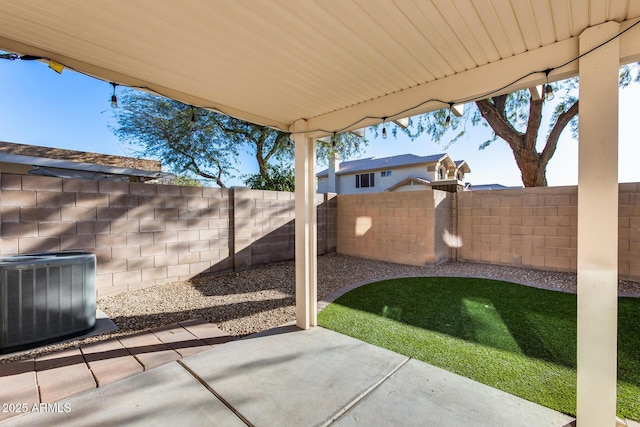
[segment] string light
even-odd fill
[[[453,103],[449,103],[449,109],[448,114],[445,121],[445,127],[449,127],[451,123],[451,110],[453,106]]]
[[[113,93],[111,97],[111,106],[113,109],[117,109],[118,107],[118,102],[116,94],[116,88],[117,84],[113,82],[111,82],[111,84],[113,87]]]
[[[513,85],[531,76],[541,73],[545,73],[547,82],[544,88],[544,94],[545,100],[549,101],[554,98],[553,88],[548,82],[548,77],[550,72],[565,67],[609,43],[639,25],[640,25],[640,20],[630,26],[590,49],[563,63],[545,70],[536,70],[529,72],[498,88],[472,98],[456,100],[455,104],[471,102],[488,98],[498,93],[501,93]],[[390,116],[381,117],[367,115],[342,128],[329,131],[321,128],[295,132],[286,132],[288,130],[278,129],[291,135],[295,134],[320,132],[327,133],[341,133],[349,129],[356,127],[361,121],[376,119],[383,119],[383,124],[382,137],[387,138],[386,121],[389,117],[404,117],[412,111],[426,104],[435,102],[450,105],[450,109],[454,102],[431,98],[397,112]],[[65,66],[54,61],[49,58],[31,55],[21,55],[10,53],[0,53],[0,59],[11,60],[44,60],[49,61],[49,66],[58,64],[61,72]],[[129,87],[146,91],[162,96],[167,96],[162,93],[154,89],[147,86],[127,85]],[[114,87],[114,93],[111,98],[112,107],[117,109],[117,98],[115,92],[116,83],[111,83]],[[207,108],[220,114],[227,114],[218,108],[204,106],[203,108]],[[89,76],[87,73],[68,67],[66,67],[82,74]],[[450,113],[445,121],[445,127],[450,121]]]
[[[196,120],[196,111],[194,106],[192,104],[191,109],[191,119],[190,124],[192,127],[195,126]]]
[[[387,117],[383,117],[382,119],[383,123],[382,136],[383,139],[387,139],[386,121]]]
[[[546,69],[545,72],[546,78],[546,82],[544,92],[544,96],[546,101],[550,101],[554,99],[554,94],[553,89],[549,83],[549,74],[551,71],[551,69]]]

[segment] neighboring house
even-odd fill
[[[493,190],[514,189],[520,189],[524,187],[520,186],[505,186],[501,184],[491,184],[469,185],[465,187],[465,191],[484,191]]]
[[[159,161],[85,152],[79,151],[4,142],[0,142],[0,172],[21,175],[27,174],[80,179],[138,182],[155,182],[174,176],[161,171],[161,165]]]
[[[318,193],[332,192],[343,194],[371,193],[387,191],[411,191],[433,189],[439,189],[452,192],[462,190],[465,175],[471,170],[465,161],[453,161],[448,154],[438,154],[426,156],[419,156],[411,154],[405,154],[384,158],[369,158],[358,160],[341,162],[335,161],[330,163],[329,168],[317,174],[318,182]]]

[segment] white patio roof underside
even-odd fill
[[[223,1],[201,0],[120,0],[98,1],[72,0],[0,0],[0,49],[49,58],[74,69],[117,83],[147,88],[189,104],[212,108],[239,118],[287,130],[297,119],[308,119],[308,130],[333,131],[381,123],[380,117],[397,118],[446,107],[446,103],[466,100],[487,94],[531,72],[554,68],[576,57],[578,35],[587,27],[614,20],[626,28],[640,16],[639,0],[351,0],[245,0]],[[639,58],[630,37],[625,37],[620,51],[623,63]],[[502,92],[544,83],[544,72],[524,78]],[[577,72],[576,61],[550,75],[551,81]],[[433,98],[442,102],[425,102]]]
[[[546,81],[545,70],[552,69],[550,80],[580,75],[580,141],[578,211],[578,426],[614,425],[616,388],[617,258],[617,192],[618,64],[640,60],[640,25],[634,26],[640,17],[640,0],[123,0],[0,0],[0,50],[52,59],[68,67],[111,82],[148,89],[196,106],[211,108],[239,118],[294,132],[296,159],[296,323],[303,328],[316,325],[315,149],[312,139],[328,133],[381,123],[381,118],[396,119],[441,108],[464,101],[542,84]],[[610,43],[575,61],[577,56],[613,39]]]

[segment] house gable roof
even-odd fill
[[[460,170],[460,169],[465,173],[469,173],[471,172],[470,168],[466,162],[465,160],[457,160],[455,161],[454,161],[456,168]]]
[[[386,192],[390,192],[396,190],[396,189],[409,184],[416,184],[426,186],[430,186],[431,182],[424,178],[410,176],[391,186],[384,190]]]
[[[336,175],[341,175],[369,171],[385,169],[390,169],[423,164],[434,164],[444,159],[450,157],[445,153],[426,156],[420,156],[412,154],[405,154],[382,158],[376,158],[374,157],[350,161],[341,162]],[[327,177],[329,169],[325,169],[317,174],[318,178]]]

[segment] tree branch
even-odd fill
[[[579,101],[577,101],[567,110],[559,115],[553,128],[549,135],[547,142],[540,156],[540,165],[545,167],[554,154],[556,150],[560,135],[564,129],[569,123],[579,112]]]
[[[216,165],[218,169],[218,175],[213,175],[208,173],[202,170],[197,163],[194,157],[188,153],[173,145],[172,149],[186,157],[190,161],[188,162],[192,167],[194,172],[202,177],[215,180],[218,185],[222,188],[226,188],[226,185],[221,181],[222,173],[222,168],[219,161],[215,159],[211,159],[212,163]]]
[[[281,149],[283,145],[282,141],[288,138],[289,134],[279,131],[278,130],[274,142],[271,148],[265,157],[265,161],[267,161]]]
[[[503,94],[505,95],[501,95],[493,97],[492,98],[493,103],[500,116],[501,117],[506,121],[508,121],[506,115],[506,108],[507,94]]]
[[[502,105],[503,110],[501,112],[496,105],[486,99],[477,101],[475,102],[482,116],[486,120],[497,135],[506,141],[514,152],[518,152],[522,150],[524,142],[524,135],[513,127],[504,116],[504,105],[500,99],[499,105]]]
[[[530,99],[529,104],[529,114],[527,127],[524,136],[524,142],[526,149],[537,153],[536,144],[538,133],[541,123],[542,115],[543,99],[536,100]]]
[[[256,146],[256,158],[259,168],[259,173],[266,178],[269,178],[269,173],[266,166],[267,161],[269,157],[264,155],[264,144],[266,139],[268,135],[265,128],[263,128],[261,133],[258,139],[254,141]]]

